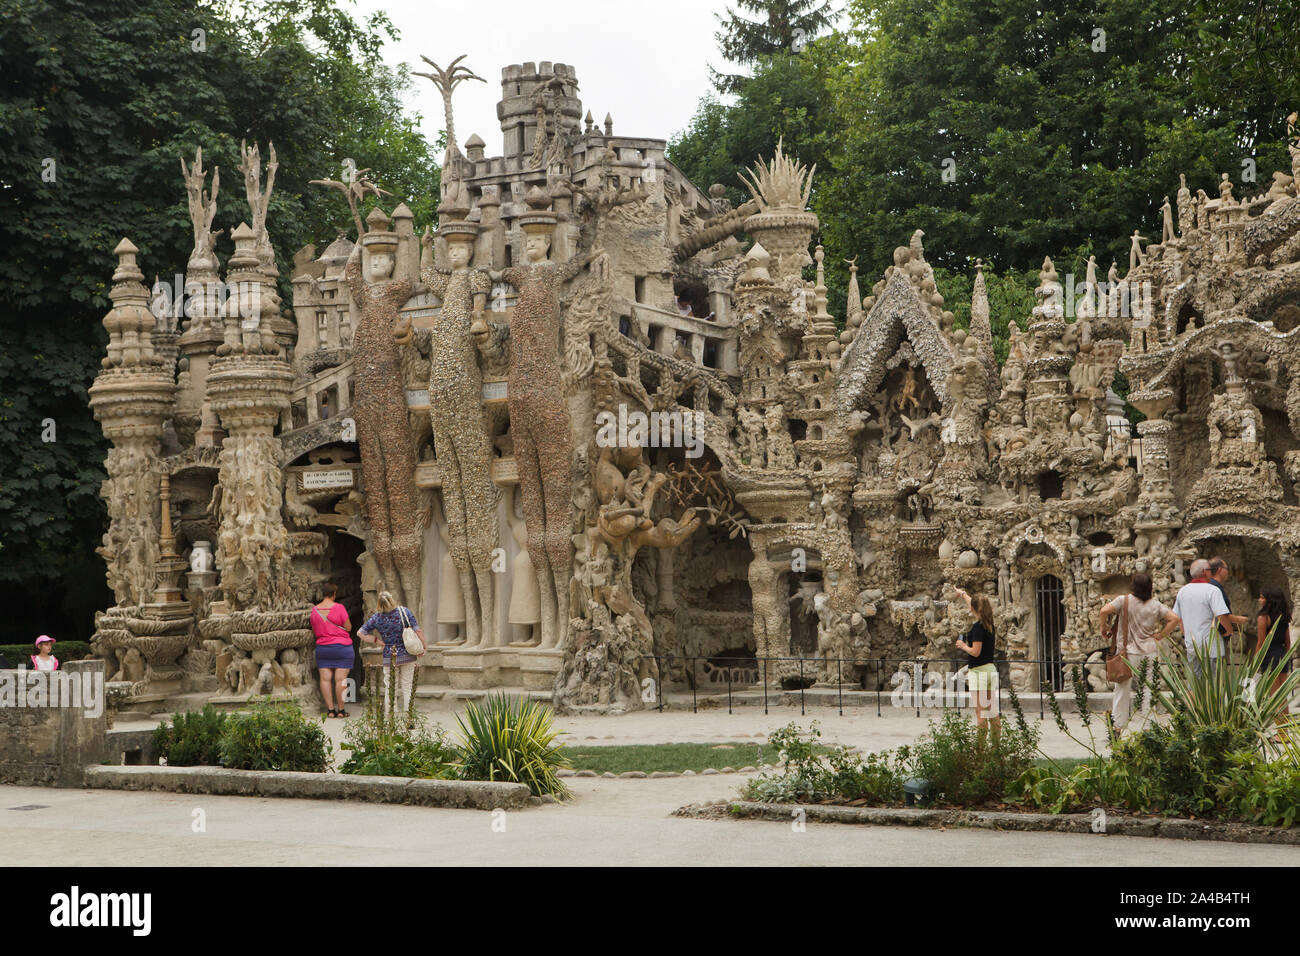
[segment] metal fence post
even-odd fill
[[[881,705],[881,688],[883,669],[883,658],[877,662],[877,675],[876,679],[877,687],[877,717],[882,716]]]
[[[769,713],[768,704],[768,659],[765,655],[763,659],[763,692],[764,712],[766,716]]]
[[[805,693],[803,667],[804,658],[798,658],[799,666],[799,679],[800,687],[801,709],[801,716],[806,716],[805,701]]]

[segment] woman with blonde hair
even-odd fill
[[[412,627],[423,643],[424,636],[416,618],[409,608],[397,604],[390,590],[381,590],[378,595],[376,612],[358,629],[358,634],[362,639],[383,645],[383,691],[386,700],[389,693],[389,682],[392,672],[396,669],[396,707],[399,713],[407,710],[414,687],[414,676],[418,660],[406,650],[402,635],[404,628]]]
[[[955,642],[957,650],[967,656],[969,667],[967,685],[971,692],[977,726],[982,731],[991,724],[995,738],[1000,734],[1000,694],[995,659],[995,632],[993,607],[988,597],[982,594],[973,596],[959,587],[956,592],[976,619],[969,631]]]

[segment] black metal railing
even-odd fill
[[[764,713],[769,713],[770,699],[798,691],[801,715],[806,715],[807,691],[831,665],[835,666],[837,713],[844,715],[845,673],[863,689],[849,692],[875,696],[877,716],[883,716],[883,700],[888,696],[894,709],[898,709],[895,699],[900,693],[919,717],[924,709],[934,709],[932,673],[941,679],[937,694],[940,709],[965,709],[970,706],[970,690],[956,674],[970,660],[911,658],[836,658],[762,657],[722,658],[717,656],[643,655],[643,660],[655,662],[657,676],[653,683],[653,697],[643,697],[643,702],[664,710],[664,674],[675,662],[685,665],[692,698],[692,712],[698,712],[700,692],[698,664],[706,661],[717,671],[725,671],[727,711],[732,714],[736,690],[751,691],[761,688]],[[999,676],[998,689],[1011,688],[1010,671],[1012,665],[1028,666],[1035,677],[1050,674],[1049,665],[1061,668],[1063,675],[1062,686],[1072,688],[1079,682],[1087,683],[1086,662],[1055,659],[1003,658],[995,659]],[[1023,700],[1037,696],[1040,720],[1047,716],[1046,694],[1055,694],[1062,689],[1043,682],[1038,690],[1016,691]],[[884,686],[901,673],[908,679],[908,687]],[[783,663],[793,665],[794,672],[772,679]],[[752,673],[756,680],[736,680],[737,672]],[[1143,694],[1149,694],[1155,678],[1153,673],[1147,679]],[[780,681],[792,679],[795,686],[780,687]]]

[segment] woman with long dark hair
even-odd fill
[[[969,669],[967,681],[976,715],[977,727],[982,734],[991,723],[995,739],[1000,733],[1000,692],[995,662],[995,639],[994,612],[990,599],[984,595],[971,595],[959,587],[956,592],[976,619],[969,631],[955,642],[955,647],[968,658]]]
[[[1280,587],[1270,586],[1262,588],[1258,601],[1260,609],[1257,621],[1257,635],[1256,652],[1267,647],[1261,668],[1269,671],[1285,659],[1286,665],[1279,673],[1273,687],[1275,691],[1290,668],[1290,654],[1291,650],[1290,633],[1291,613],[1284,593]]]

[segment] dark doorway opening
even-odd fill
[[[1044,575],[1035,584],[1035,606],[1040,688],[1044,683],[1053,691],[1064,690],[1064,676],[1060,640],[1066,626],[1066,616],[1063,585],[1060,579],[1053,575]]]

